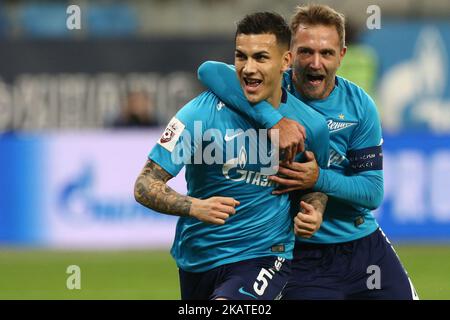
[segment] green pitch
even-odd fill
[[[95,252],[15,250],[7,249],[0,249],[0,299],[179,299],[178,280],[178,273],[174,262],[167,251],[127,251],[113,252],[109,251]],[[450,299],[450,246],[397,246],[397,251],[414,282],[416,288],[421,299]],[[80,267],[81,273],[80,281],[81,289],[68,290],[66,286],[67,279],[72,275],[65,273],[68,265],[76,265]]]
[[[88,251],[84,252],[66,251],[34,251],[0,250],[0,299],[179,299],[178,280],[178,273],[175,263],[167,251],[122,251],[118,252],[104,251],[98,252]],[[81,275],[80,279],[81,289],[67,290],[66,282],[71,275],[66,273],[67,267],[71,265],[79,265]]]

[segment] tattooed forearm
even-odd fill
[[[148,161],[136,181],[134,191],[136,201],[143,205],[156,211],[168,214],[180,216],[188,216],[191,208],[191,198],[178,193],[165,184],[166,182],[173,177],[157,164],[149,160]]]
[[[312,205],[316,210],[323,214],[326,208],[327,200],[328,202],[328,197],[326,194],[319,192],[313,192],[305,194],[301,198],[301,200]]]

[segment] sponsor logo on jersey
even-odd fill
[[[255,299],[256,299],[258,298],[254,295],[248,292],[243,288],[245,287],[240,287],[238,291],[240,291],[238,292],[244,295],[249,296]]]
[[[268,179],[268,175],[262,174],[260,170],[260,172],[248,170],[244,170],[248,160],[247,153],[244,147],[241,147],[239,154],[237,158],[233,158],[229,160],[223,165],[222,169],[222,173],[226,179],[238,182],[243,181],[248,184],[251,184],[264,187],[269,187],[274,186],[274,182]],[[271,168],[265,168],[267,172]]]
[[[228,132],[225,134],[224,139],[227,143],[228,142],[239,136],[245,132],[242,131],[240,132],[238,132],[234,134],[230,135],[229,134]]]
[[[219,101],[216,106],[217,110],[219,111],[223,110],[221,109],[226,105],[221,101]]]
[[[329,159],[328,166],[332,165],[336,166],[340,166],[347,158],[343,155],[342,155],[337,151],[332,148],[330,148],[330,155]]]

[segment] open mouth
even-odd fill
[[[253,92],[255,92],[262,83],[264,81],[257,79],[244,77],[243,79],[245,84],[245,87],[246,91]]]
[[[307,74],[306,78],[310,84],[315,86],[319,85],[324,81],[325,77],[324,75],[321,75]]]

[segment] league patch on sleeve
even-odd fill
[[[174,149],[179,138],[183,131],[185,127],[185,125],[180,121],[177,118],[173,117],[169,123],[161,137],[158,142],[159,146],[160,145],[170,152],[172,152]]]
[[[362,149],[349,151],[348,154],[348,159],[350,163],[350,166],[356,173],[365,171],[376,170],[382,170],[382,163],[383,158],[382,149],[381,145],[378,146],[370,147]]]

